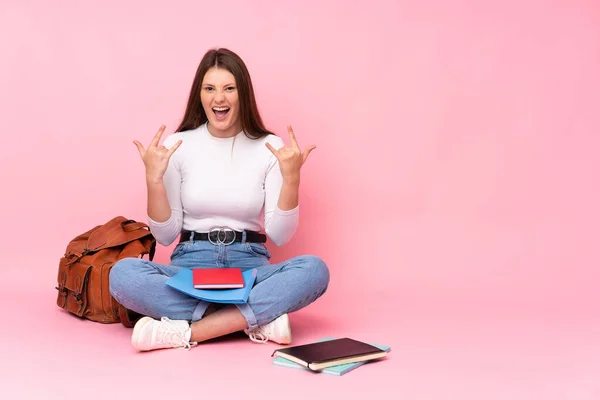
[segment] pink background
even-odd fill
[[[0,164],[2,179],[2,288],[0,296],[2,311],[0,382],[18,398],[61,398],[67,392],[81,392],[94,372],[132,393],[183,394],[196,387],[200,396],[222,393],[219,385],[248,398],[303,398],[337,392],[372,394],[397,393],[397,398],[600,399],[600,258],[598,254],[600,137],[600,5],[592,0],[476,2],[472,1],[305,1],[292,3],[272,1],[185,2],[131,1],[124,2],[4,1],[0,6],[0,105],[5,142]],[[54,306],[57,262],[70,238],[117,215],[145,221],[144,169],[132,141],[149,142],[161,123],[171,132],[180,121],[196,67],[205,51],[214,46],[229,47],[248,63],[264,122],[286,139],[285,125],[292,124],[301,146],[318,145],[303,170],[301,226],[294,240],[280,249],[270,245],[275,261],[307,252],[322,256],[331,268],[332,282],[326,296],[292,317],[296,345],[326,336],[348,336],[393,347],[388,360],[361,368],[343,377],[313,376],[269,364],[274,345],[255,346],[242,336],[195,348],[191,352],[165,351],[139,355],[129,345],[130,330],[74,320]],[[160,248],[157,260],[166,262],[170,249]],[[143,378],[159,386],[150,388],[141,384]]]

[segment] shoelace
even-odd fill
[[[186,340],[185,336],[185,332],[180,329],[175,322],[166,317],[162,317],[161,322],[165,330],[162,335],[157,341],[158,343],[165,344],[179,343],[180,342],[184,344],[184,349],[190,349],[195,343],[191,343]]]
[[[251,340],[256,343],[264,343],[268,341],[270,337],[260,328],[255,329],[255,330],[248,332],[248,335]]]

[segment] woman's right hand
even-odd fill
[[[133,142],[136,146],[139,152],[141,158],[144,163],[146,170],[146,178],[148,183],[159,183],[161,182],[168,165],[169,160],[172,155],[177,149],[181,145],[182,141],[180,140],[173,146],[169,149],[161,145],[159,146],[160,139],[166,127],[163,124],[157,132],[147,149],[144,149],[143,145],[137,140]]]

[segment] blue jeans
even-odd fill
[[[181,293],[165,284],[166,280],[177,273],[183,268],[198,267],[222,267],[257,268],[257,277],[246,304],[236,305],[246,319],[249,330],[265,324],[285,313],[291,313],[307,306],[321,296],[326,290],[329,283],[329,271],[325,263],[318,257],[307,255],[295,257],[278,264],[270,264],[271,255],[263,244],[242,241],[227,245],[220,244],[214,245],[207,241],[190,241],[177,244],[172,253],[170,265],[160,264],[139,258],[126,258],[115,263],[110,273],[110,291],[117,301],[130,310],[158,319],[164,316],[171,319],[195,322],[201,319],[210,303],[196,299]]]

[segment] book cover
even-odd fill
[[[345,337],[328,341],[315,342],[302,345],[294,346],[275,350],[272,356],[280,356],[289,360],[295,362],[312,370],[319,370],[325,368],[348,363],[372,360],[382,358],[386,356],[387,352],[369,344],[353,339]]]
[[[221,289],[244,288],[244,281],[241,269],[239,268],[192,268],[193,286],[197,289]]]
[[[244,287],[236,289],[196,289],[193,285],[192,269],[187,268],[183,268],[179,273],[167,279],[166,284],[174,289],[193,297],[203,300],[216,303],[235,304],[241,304],[246,303],[252,288],[256,279],[257,270],[254,268],[243,270],[242,275],[244,279]]]
[[[272,364],[278,366],[297,369],[308,371],[312,373],[320,373],[335,376],[341,376],[365,364],[368,361],[362,361],[339,365],[325,368],[317,371],[313,371],[297,363],[278,356],[272,359]],[[386,345],[371,344],[374,346],[387,352],[391,352],[391,347]],[[334,340],[336,338],[329,337],[319,339],[319,342]]]

